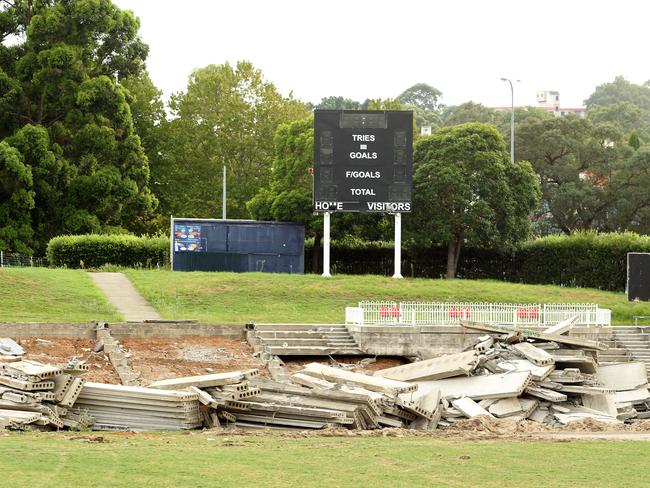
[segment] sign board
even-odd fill
[[[627,280],[626,287],[627,297],[629,301],[650,301],[650,253],[643,253],[631,252],[627,254]]]
[[[314,212],[360,212],[407,213],[411,211],[412,170],[413,116],[412,111],[365,111],[343,110],[315,110],[314,115],[314,183],[313,196]]]

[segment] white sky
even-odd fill
[[[171,93],[184,90],[191,70],[207,65],[248,59],[286,95],[291,91],[301,100],[315,102],[326,96],[343,96],[357,100],[394,97],[415,83],[425,82],[441,90],[445,104],[457,104],[472,100],[490,106],[510,106],[510,89],[500,78],[522,79],[515,87],[515,105],[535,105],[536,90],[556,90],[560,92],[562,107],[579,107],[597,85],[611,81],[619,74],[638,84],[650,79],[650,69],[647,64],[649,2],[628,0],[608,1],[549,0],[536,2],[528,0],[322,0],[318,2],[306,0],[113,0],[119,7],[134,11],[141,21],[141,37],[150,47],[148,68],[154,82],[168,97]]]

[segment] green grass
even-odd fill
[[[0,322],[84,322],[95,320],[120,321],[122,318],[110,304],[84,271],[76,270],[37,268],[1,268],[0,273]]]
[[[650,442],[600,441],[551,442],[545,441],[471,441],[438,439],[429,437],[341,438],[316,437],[294,438],[266,435],[222,437],[207,432],[198,434],[150,434],[142,435],[104,434],[104,443],[88,443],[83,438],[88,434],[13,434],[0,439],[0,471],[7,486],[14,487],[177,487],[280,487],[284,488],[335,487],[468,487],[503,488],[529,486],[560,487],[632,487],[647,486],[647,469],[643,461],[650,452]]]
[[[489,280],[395,279],[377,276],[338,276],[323,278],[317,275],[287,275],[256,273],[213,273],[199,272],[185,273],[160,270],[124,270],[137,288],[165,319],[196,319],[202,322],[231,323],[251,321],[264,322],[313,322],[335,323],[344,321],[345,306],[355,306],[359,300],[462,301],[532,303],[555,303],[562,302],[597,303],[600,307],[612,309],[613,324],[632,324],[634,315],[650,315],[650,303],[628,303],[624,293],[543,285],[524,285]]]

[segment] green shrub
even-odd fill
[[[625,290],[627,252],[650,252],[650,237],[636,234],[631,232],[613,233],[580,232],[567,236],[550,236],[522,243],[516,253],[516,267],[518,276],[512,278],[525,283],[548,284],[595,288],[616,291]]]
[[[97,268],[107,265],[148,268],[168,265],[169,261],[169,239],[165,237],[137,237],[132,235],[118,234],[107,235],[92,234],[88,235],[79,235],[61,236],[53,238],[49,241],[46,252],[49,264],[52,266],[74,268]]]

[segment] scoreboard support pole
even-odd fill
[[[402,279],[403,277],[401,273],[401,213],[395,213],[395,227],[394,250],[394,273],[393,278],[398,279]]]
[[[330,270],[330,212],[324,212],[324,221],[323,244],[323,270],[322,277],[331,277]]]

